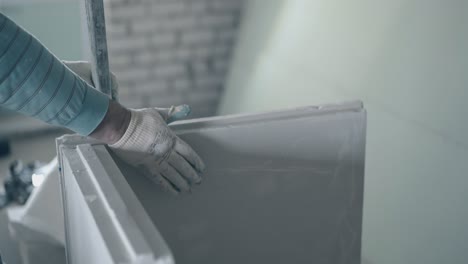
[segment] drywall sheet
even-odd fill
[[[78,136],[67,136],[58,140],[58,148],[64,212],[67,258],[69,263],[175,263],[241,263],[285,263],[358,264],[360,259],[366,115],[360,102],[344,104],[302,108],[265,114],[211,118],[181,122],[172,126],[178,135],[194,147],[207,164],[203,184],[194,188],[192,193],[176,196],[166,193],[132,168],[112,156],[103,144]]]
[[[203,119],[174,124],[173,129],[199,153],[207,165],[203,183],[193,189],[192,193],[175,196],[163,192],[135,170],[116,160],[129,184],[139,199],[151,219],[170,247],[177,263],[304,263],[327,264],[360,264],[360,255],[364,170],[366,114],[360,102],[354,103],[316,107],[308,107],[273,113]]]

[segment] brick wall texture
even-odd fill
[[[106,20],[111,70],[116,74],[119,81],[120,101],[126,106],[135,108],[152,106],[163,107],[187,103],[193,107],[192,117],[210,116],[215,114],[224,83],[236,37],[243,6],[243,0],[109,0],[106,4]]]

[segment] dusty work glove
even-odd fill
[[[175,107],[165,108],[127,109],[131,115],[129,125],[121,138],[116,142],[109,145],[116,155],[129,164],[142,170],[145,175],[153,181],[161,185],[166,189],[175,194],[185,191],[189,191],[192,184],[199,184],[201,181],[201,174],[205,166],[202,160],[190,146],[178,137],[175,134],[166,124],[185,118],[190,112],[190,108],[187,104]],[[91,65],[87,62],[65,62],[63,63],[90,85],[94,87],[91,72]],[[117,89],[117,83],[115,75],[111,74],[112,89]]]
[[[190,190],[190,186],[201,182],[201,173],[204,169],[204,165],[202,160],[190,146],[178,137],[175,134],[166,124],[169,117],[173,116],[174,112],[178,114],[189,111],[188,106],[184,105],[168,111],[163,109],[151,108],[136,110],[131,110],[131,116],[130,123],[126,131],[120,140],[110,146],[119,157],[128,163],[139,168],[151,179],[173,193],[185,192]]]

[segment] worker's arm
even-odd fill
[[[164,115],[170,110],[156,109],[129,110],[114,102],[110,103],[109,98],[93,88],[84,79],[79,77],[52,54],[36,39],[5,16],[0,13],[0,106],[44,121],[50,124],[66,127],[82,135],[89,135],[110,144],[119,156],[127,162],[144,170],[150,178],[176,192],[189,189],[190,184],[200,182],[199,172],[203,169],[203,163],[196,153],[170,130],[167,125],[169,115]],[[84,69],[80,66],[77,70]]]
[[[109,101],[108,97],[89,86],[66,67],[36,39],[5,16],[0,13],[0,106],[44,121],[50,124],[63,126],[83,135],[89,135],[101,123],[107,112]]]

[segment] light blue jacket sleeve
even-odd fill
[[[5,16],[0,13],[0,107],[2,107],[34,117],[53,125],[63,126],[83,135],[89,135],[101,123],[108,109],[109,98],[105,95],[94,89],[69,69],[49,51],[35,38]]]

